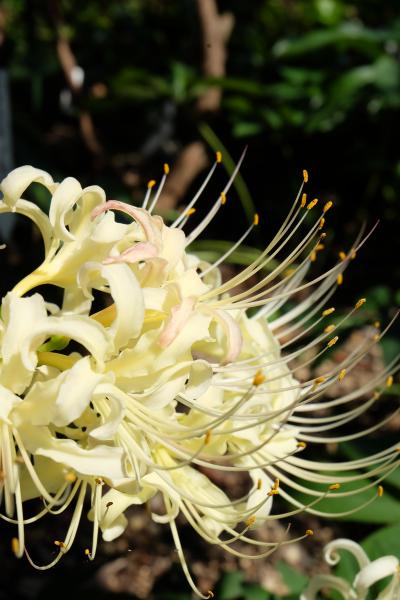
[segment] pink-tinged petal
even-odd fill
[[[159,345],[163,348],[168,347],[184,327],[193,311],[195,300],[192,298],[184,298],[182,303],[172,308],[170,317],[159,338]]]
[[[241,352],[243,341],[241,330],[238,324],[227,311],[218,309],[205,309],[221,326],[226,336],[226,341],[227,347],[226,354],[223,361],[224,364],[232,362],[236,360]]]
[[[103,264],[124,263],[128,263],[132,264],[146,259],[153,258],[157,256],[157,249],[154,244],[147,242],[140,242],[130,247],[117,256],[110,256],[103,261]]]
[[[115,210],[123,212],[132,217],[142,228],[149,242],[154,243],[158,248],[161,240],[161,234],[159,230],[152,221],[152,217],[144,210],[122,202],[114,200],[110,200],[101,205],[97,206],[92,212],[92,219],[109,210]]]

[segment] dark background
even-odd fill
[[[105,187],[108,197],[135,203],[142,199],[148,179],[159,179],[164,161],[170,163],[172,172],[158,210],[168,218],[187,203],[213,160],[214,151],[225,149],[223,166],[210,185],[197,212],[204,214],[226,179],[231,156],[236,161],[247,144],[247,156],[225,210],[208,229],[208,238],[234,240],[243,230],[256,209],[262,222],[247,245],[260,248],[277,228],[296,194],[305,167],[310,173],[309,194],[324,201],[333,200],[335,207],[329,214],[327,259],[349,245],[364,221],[370,227],[379,219],[380,225],[351,267],[339,292],[338,303],[346,307],[362,296],[369,298],[367,317],[387,320],[400,300],[399,121],[400,97],[400,13],[398,0],[218,0],[85,0],[10,0],[0,2],[0,167],[3,177],[10,168],[28,163],[50,172],[55,179],[73,175],[86,185],[95,183]],[[74,557],[50,575],[33,573],[25,566],[16,567],[6,544],[0,552],[10,574],[3,576],[0,598],[40,598],[80,596],[110,597],[103,591],[91,592],[92,576],[105,557],[101,555],[96,566],[77,566]],[[10,243],[2,259],[2,294],[40,261],[40,244],[26,222],[2,218],[1,237]],[[265,596],[248,595],[238,586],[219,594],[222,599],[245,597],[254,600]],[[394,329],[383,345],[387,358],[400,348]],[[33,188],[30,195],[46,210],[49,199]],[[186,590],[185,582],[172,576],[178,589]],[[211,242],[197,248],[212,250]],[[246,262],[245,252],[237,259]]]

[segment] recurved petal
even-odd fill
[[[110,350],[110,339],[106,330],[98,323],[88,317],[79,315],[64,315],[60,317],[47,316],[44,300],[39,294],[24,298],[20,298],[10,291],[5,298],[2,305],[5,330],[2,341],[1,350],[3,360],[0,371],[0,382],[17,394],[22,393],[30,382],[37,363],[37,350],[47,337],[54,335],[60,335],[78,342],[88,350],[101,368],[105,358]]]
[[[161,236],[160,231],[151,215],[147,211],[119,201],[111,200],[93,209],[92,218],[95,218],[107,210],[117,210],[129,215],[141,226],[148,242],[155,244],[157,248],[160,248],[161,242]]]
[[[79,182],[74,177],[68,177],[62,181],[54,192],[50,206],[49,213],[49,219],[54,229],[55,235],[58,239],[68,242],[69,241],[74,240],[74,236],[68,230],[66,226],[68,223],[67,218],[69,213],[78,200],[82,193],[82,188]]]
[[[55,400],[53,423],[57,426],[65,426],[81,416],[81,415],[88,406],[96,389],[100,382],[104,379],[104,375],[95,372],[92,368],[89,357],[84,357],[73,365],[62,382]]]
[[[20,427],[19,432],[28,451],[34,454],[47,457],[58,463],[64,464],[77,472],[78,474],[97,477],[103,477],[110,480],[118,480],[125,477],[125,473],[123,465],[123,452],[122,448],[105,445],[98,445],[89,449],[83,449],[75,441],[68,439],[58,439],[53,437],[47,427],[35,427],[28,425]]]
[[[354,588],[361,594],[366,593],[369,588],[379,581],[387,577],[396,573],[399,565],[399,560],[394,556],[384,556],[373,561],[362,569],[361,570],[356,577],[353,583]]]
[[[113,385],[105,383],[98,386],[96,390],[96,395],[106,396],[108,412],[104,418],[104,422],[90,432],[90,437],[99,440],[111,440],[117,432],[125,413],[125,403],[124,395]]]
[[[10,291],[3,300],[2,307],[2,316],[5,326],[1,347],[2,363],[0,367],[0,382],[6,387],[18,394],[22,393],[30,382],[37,363],[36,348],[31,342],[37,332],[37,328],[41,329],[46,321],[47,315],[43,298],[38,294],[25,298],[20,298]],[[43,333],[36,338],[37,346],[43,343],[45,334]]]
[[[46,172],[29,165],[24,165],[13,170],[3,179],[0,185],[0,190],[4,196],[4,202],[11,208],[15,207],[16,204],[30,184],[34,182],[40,183],[52,192],[56,188],[57,184],[53,180],[51,176]]]
[[[45,248],[45,255],[49,251],[53,236],[53,230],[47,215],[36,205],[31,202],[21,199],[13,206],[13,210],[18,213],[31,219],[38,228],[42,236]],[[9,212],[11,211],[11,207],[4,202],[0,201],[0,213]]]
[[[4,422],[9,423],[9,414],[15,406],[19,405],[22,401],[21,399],[6,388],[0,384],[0,421]]]
[[[110,291],[116,307],[116,316],[110,328],[110,334],[113,340],[114,350],[116,352],[126,345],[140,334],[143,325],[145,308],[143,294],[140,286],[135,276],[127,264],[115,264],[113,265],[103,265],[101,269],[101,274],[108,282],[110,287]]]

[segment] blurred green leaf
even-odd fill
[[[268,600],[271,598],[271,594],[268,591],[256,584],[245,584],[243,591],[243,596],[244,600]]]
[[[278,571],[281,575],[285,583],[291,592],[295,594],[300,594],[306,586],[308,582],[309,578],[292,567],[288,565],[282,561],[278,561],[276,566]]]
[[[216,151],[221,151],[223,155],[223,159],[222,161],[229,175],[233,174],[236,165],[229,153],[213,130],[204,122],[199,124],[199,131],[208,144]],[[254,219],[255,209],[254,204],[247,186],[239,171],[233,182],[233,184],[238,194],[248,221],[250,223],[252,223]]]
[[[372,30],[355,21],[349,21],[335,28],[318,30],[310,32],[296,39],[287,39],[281,40],[274,45],[273,52],[279,58],[297,57],[307,53],[318,51],[329,46],[353,47],[370,55],[378,52],[380,44],[387,40],[393,40],[400,41],[400,30]]]
[[[243,591],[244,573],[238,571],[225,573],[218,585],[217,596],[220,600],[233,600],[239,598],[243,596]]]
[[[363,540],[362,545],[371,560],[374,560],[385,555],[394,555],[398,557],[400,556],[400,523],[392,526],[383,528],[373,533]]]

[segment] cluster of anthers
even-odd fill
[[[308,201],[303,188],[309,177],[305,170],[299,193],[276,235],[254,261],[227,281],[222,281],[219,267],[258,224],[258,216],[231,249],[211,265],[187,250],[226,202],[227,195],[242,160],[207,214],[188,234],[183,231],[222,156],[217,153],[215,162],[197,193],[179,217],[169,225],[153,213],[170,168],[166,165],[159,187],[150,181],[142,208],[107,199],[99,186],[82,187],[73,177],[56,184],[48,173],[27,165],[14,170],[1,182],[0,212],[15,212],[30,218],[42,233],[45,254],[43,262],[2,298],[0,332],[0,408],[2,519],[16,524],[18,535],[11,541],[14,553],[41,569],[54,566],[73,545],[83,510],[89,501],[88,517],[93,523],[92,546],[84,551],[90,561],[95,557],[99,528],[105,540],[115,539],[128,525],[124,513],[129,506],[147,503],[152,520],[169,525],[176,549],[190,586],[204,599],[213,593],[202,594],[192,579],[180,541],[176,518],[181,514],[203,539],[239,557],[265,558],[279,547],[312,535],[311,529],[290,540],[289,525],[281,538],[262,542],[249,531],[265,520],[288,519],[305,510],[315,515],[340,516],[352,511],[331,514],[319,509],[321,499],[346,497],[372,488],[367,504],[383,493],[379,482],[398,465],[398,446],[346,462],[325,462],[303,457],[306,444],[319,445],[361,438],[380,427],[378,422],[367,430],[349,431],[347,425],[376,403],[381,390],[391,385],[399,364],[394,361],[360,387],[333,399],[323,400],[325,392],[354,370],[387,329],[378,329],[320,377],[299,382],[298,373],[322,357],[337,343],[339,330],[366,301],[360,298],[349,313],[333,323],[329,302],[349,262],[365,241],[361,235],[341,258],[321,275],[306,277],[323,242],[325,217],[332,204],[328,201],[318,214],[317,199]],[[58,515],[69,509],[72,515],[64,539],[54,541],[56,554],[48,565],[37,565],[25,546],[25,528],[46,515]],[[231,499],[211,475],[217,471],[247,473],[249,486],[244,497]],[[45,186],[52,196],[48,215],[22,197],[33,182]],[[61,287],[63,295],[60,306],[49,302],[34,289],[45,284]],[[281,514],[274,505],[278,493],[289,507]],[[106,307],[95,313],[93,304],[100,291]],[[163,515],[155,510],[155,495],[163,499]],[[253,549],[246,555],[234,542],[246,542]],[[25,514],[39,504],[38,512]]]

